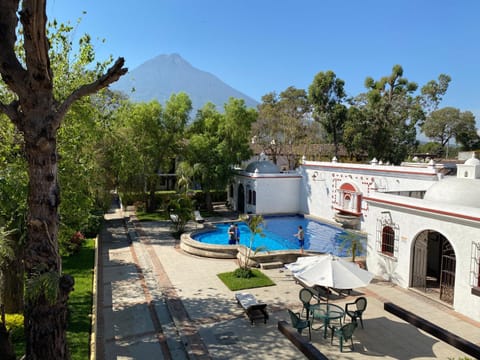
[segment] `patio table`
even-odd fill
[[[321,320],[323,324],[324,332],[324,338],[328,337],[327,336],[327,329],[332,319],[333,320],[340,320],[344,317],[345,313],[343,308],[337,305],[329,303],[320,303],[316,304],[312,304],[310,307],[310,310],[312,318],[312,330],[318,330],[323,326],[319,326],[317,329],[313,328],[313,324],[315,320]]]

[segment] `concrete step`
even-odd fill
[[[266,263],[260,263],[260,268],[263,269],[269,269],[282,268],[284,266],[282,262],[270,262]]]

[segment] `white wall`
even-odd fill
[[[336,211],[333,205],[337,200],[337,191],[343,183],[349,183],[353,185],[361,192],[364,197],[380,191],[424,191],[438,180],[437,169],[432,167],[418,168],[395,166],[336,163],[330,162],[320,162],[306,161],[299,169],[299,173],[303,176],[300,208],[306,213],[332,221]],[[362,203],[362,213],[367,214],[368,210],[365,203]],[[362,230],[364,227],[362,216]]]
[[[299,198],[300,190],[301,178],[297,176],[297,177],[284,178],[280,177],[272,178],[256,178],[255,187],[257,196],[256,201],[256,214],[271,214],[282,213],[295,214],[300,212],[299,204],[300,204]]]
[[[450,241],[455,251],[456,259],[456,267],[454,309],[459,312],[475,320],[480,322],[480,297],[471,294],[470,274],[471,270],[471,241],[480,241],[480,220],[480,208],[466,208],[458,206],[430,202],[425,200],[389,194],[383,192],[404,191],[424,191],[439,180],[437,169],[433,167],[420,168],[319,162],[304,162],[295,176],[279,174],[255,176],[237,177],[237,185],[240,180],[247,190],[247,183],[256,190],[257,198],[256,213],[262,214],[281,213],[302,213],[332,221],[335,211],[333,204],[337,201],[337,191],[343,183],[347,182],[355,186],[362,194],[364,198],[362,205],[362,229],[368,233],[367,264],[369,270],[392,281],[405,288],[409,287],[410,282],[411,262],[414,241],[419,233],[429,229],[439,232]],[[398,225],[399,238],[398,247],[398,256],[396,260],[377,253],[376,249],[377,229],[377,220],[383,216],[383,211],[389,211],[393,222]]]
[[[453,306],[455,310],[480,322],[480,297],[471,294],[470,274],[471,270],[472,246],[472,241],[480,242],[480,223],[453,216],[446,216],[441,214],[418,210],[407,207],[402,208],[386,204],[369,202],[368,219],[365,223],[368,236],[368,245],[367,266],[370,271],[392,281],[405,288],[409,287],[412,257],[414,242],[418,234],[425,230],[433,230],[442,234],[453,246],[456,259],[454,301]],[[385,211],[389,211],[393,223],[399,226],[399,244],[397,261],[376,252],[377,226],[376,219],[382,217]],[[431,207],[453,214],[462,210],[461,208],[417,199],[406,199],[407,205],[427,209]],[[378,198],[395,202],[402,201],[402,197],[383,194],[377,194]],[[468,209],[468,215],[480,217],[480,209],[476,208]]]

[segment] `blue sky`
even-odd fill
[[[480,98],[478,89],[480,85],[480,0],[408,0],[396,1],[374,0],[138,0],[81,0],[52,0],[47,3],[48,18],[75,23],[78,18],[82,20],[75,33],[76,38],[87,32],[95,40],[98,60],[122,56],[131,70],[159,54],[178,53],[196,68],[212,73],[234,88],[260,101],[262,96],[273,91],[278,93],[290,86],[307,89],[317,72],[331,70],[345,82],[345,87],[349,95],[356,95],[364,91],[364,81],[367,76],[377,79],[390,73],[394,64],[402,65],[405,77],[422,85],[444,73],[452,77],[449,89],[441,105],[472,111],[480,124]]]

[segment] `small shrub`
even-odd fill
[[[24,338],[24,316],[21,314],[6,314],[6,327],[9,332],[10,330],[10,333],[11,339],[13,343],[23,342]]]
[[[83,230],[82,232],[85,236],[86,237],[91,238],[96,237],[100,230],[103,221],[104,215],[103,211],[95,211],[90,214],[88,220],[87,224]]]
[[[83,243],[85,240],[85,236],[79,231],[77,231],[70,239],[68,247],[71,253],[77,253],[80,249],[82,247]]]
[[[237,268],[234,272],[234,276],[238,278],[245,278],[247,279],[253,277],[254,275],[251,269],[249,268]]]

